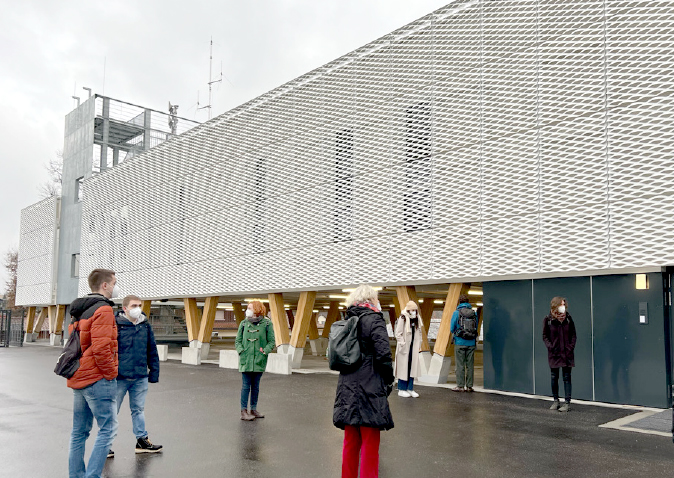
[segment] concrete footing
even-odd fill
[[[61,342],[62,336],[61,334],[56,334],[52,333],[51,335],[50,333],[50,345],[53,346],[61,346]]]
[[[182,358],[181,362],[184,364],[195,365],[200,365],[202,360],[201,355],[201,349],[194,347],[190,346],[188,347],[182,347]]]
[[[157,347],[157,351],[159,356],[159,360],[162,361],[167,361],[168,359],[168,345],[159,345],[159,344],[155,347]]]
[[[220,350],[219,357],[219,368],[238,369],[239,361],[239,356],[236,350]]]
[[[451,364],[451,357],[445,357],[434,353],[430,360],[430,365],[429,363],[427,374],[423,375],[419,378],[419,382],[431,383],[436,384],[447,383],[449,373]]]
[[[328,342],[327,338],[320,337],[319,339],[310,340],[310,344],[312,352],[312,355],[317,356],[325,356],[327,350]]]
[[[26,343],[35,342],[36,338],[36,334],[32,333],[25,333],[24,338],[24,343]]]
[[[291,365],[293,369],[300,368],[304,352],[304,348],[297,348],[293,346],[289,346],[288,350],[288,354],[290,357]]]
[[[276,353],[283,354],[288,354],[289,348],[289,344],[282,344],[277,346]]]
[[[292,373],[291,358],[289,354],[269,353],[265,372],[276,374],[290,375]],[[221,350],[219,358],[219,367],[222,368],[239,370],[239,354],[234,350]]]

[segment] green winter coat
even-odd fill
[[[275,338],[273,329],[273,325],[270,319],[265,317],[256,325],[252,324],[248,319],[243,320],[239,326],[235,342],[236,351],[239,355],[239,372],[265,372],[268,355],[275,347]],[[260,352],[260,347],[264,349],[264,353]]]

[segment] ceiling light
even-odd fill
[[[468,293],[470,295],[477,295],[481,296],[483,295],[483,291],[481,290],[469,290]]]

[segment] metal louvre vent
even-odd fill
[[[476,0],[455,2],[384,37],[156,147],[133,160],[84,183],[80,292],[86,292],[85,271],[102,266],[115,268],[125,290],[152,297],[318,287],[367,282],[448,281],[459,279],[661,265],[674,263],[674,147],[672,70],[674,66],[674,1],[562,0]],[[102,196],[110,209],[100,210]]]
[[[51,197],[21,210],[21,221],[19,259],[17,273],[16,305],[27,305],[52,304],[53,280],[53,265],[56,259],[54,254],[56,237],[59,201],[58,197]]]

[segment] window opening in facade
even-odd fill
[[[76,202],[81,202],[83,198],[83,184],[84,177],[80,177],[76,179]]]
[[[353,236],[353,219],[352,215],[353,195],[353,154],[354,138],[352,129],[345,129],[336,132],[335,153],[335,204],[333,218],[333,242],[351,241]]]
[[[432,227],[432,200],[431,123],[431,107],[429,102],[422,102],[407,109],[405,116],[405,154],[403,196],[404,227],[406,232],[428,229]]]
[[[79,278],[80,260],[80,255],[81,254],[77,253],[76,254],[72,254],[71,259],[71,277],[74,278]]]

